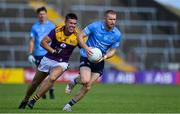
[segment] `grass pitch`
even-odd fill
[[[74,105],[72,109],[74,113],[180,113],[180,86],[172,85],[125,85],[117,84],[113,85],[109,84],[95,84],[90,92],[78,103]],[[63,113],[62,108],[70,99],[73,96],[80,86],[76,86],[72,94],[68,96],[64,92],[65,84],[55,84],[55,100],[45,99],[47,100],[41,99],[39,100],[34,107],[34,109],[30,109],[20,110],[17,108],[26,90],[27,85],[17,85],[13,84],[9,85],[0,84],[0,113]],[[48,93],[47,96],[48,98]]]

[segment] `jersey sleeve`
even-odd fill
[[[116,43],[115,41],[111,46],[111,48],[115,48],[119,47],[121,39],[121,35],[117,35],[115,36],[117,40],[116,39]]]
[[[92,24],[90,24],[83,29],[83,31],[87,36],[92,33],[95,25],[93,22]]]
[[[55,29],[54,29],[52,30],[51,30],[49,34],[48,33],[48,37],[51,39],[54,39],[55,37]]]

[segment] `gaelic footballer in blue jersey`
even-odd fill
[[[43,38],[47,35],[48,35],[51,30],[55,28],[55,26],[52,22],[47,19],[47,11],[45,7],[41,7],[37,9],[38,21],[35,22],[32,27],[30,35],[30,39],[28,52],[29,54],[28,58],[29,62],[33,64],[34,63],[38,66],[40,62],[41,61],[37,58],[42,58],[47,52],[44,48],[40,46],[40,44]]]
[[[75,14],[71,13],[70,13],[66,15],[65,24],[65,26],[58,26],[54,29],[46,36],[44,38],[41,43],[41,46],[47,50],[47,54],[45,55],[41,61],[32,83],[31,84],[27,91],[25,96],[20,105],[24,103],[25,105],[22,106],[21,109],[24,109],[26,105],[32,109],[36,101],[41,97],[52,87],[54,83],[68,67],[68,61],[74,49],[78,44],[77,37],[77,33],[75,30],[75,29],[77,22],[77,17]],[[36,94],[37,95],[34,95],[30,101],[28,101],[30,97],[34,92],[37,88],[37,87],[41,82],[41,85]],[[45,81],[44,79],[47,77],[47,78]],[[50,45],[48,44],[51,43]]]
[[[81,45],[80,54],[81,55],[80,62],[80,77],[78,77],[71,83],[67,85],[65,91],[66,93],[70,93],[75,85],[78,83],[82,84],[83,86],[77,94],[64,106],[63,110],[66,111],[71,111],[71,107],[81,99],[83,98],[85,94],[89,91],[92,85],[98,78],[102,73],[104,68],[104,60],[110,58],[115,54],[116,50],[119,46],[121,38],[121,32],[115,27],[116,19],[116,12],[112,10],[109,10],[105,12],[104,19],[103,21],[99,21],[91,23],[91,24],[84,28],[84,29],[80,34],[78,37],[79,44]],[[94,47],[98,48],[102,51],[103,55],[103,57],[98,61],[94,63],[90,62],[87,58],[88,56],[92,54],[91,49],[90,47]],[[86,43],[85,43],[83,39],[84,37],[88,37],[88,39]]]

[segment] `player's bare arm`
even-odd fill
[[[106,59],[110,58],[115,55],[117,49],[115,48],[110,48],[108,52],[103,56],[105,60]]]
[[[106,59],[108,59],[115,55],[117,49],[115,48],[110,48],[106,54],[104,55],[103,56],[98,62],[100,62]]]
[[[85,42],[84,42],[83,38],[87,37],[86,36],[86,34],[82,31],[81,31],[78,37],[78,41],[81,47],[85,49],[88,55],[91,55],[92,53],[90,47],[89,48]]]
[[[34,49],[34,40],[35,39],[31,38],[29,44],[29,49],[28,50],[29,54],[32,54]]]
[[[29,43],[28,54],[28,60],[34,67],[35,65],[35,61],[36,61],[33,55],[34,47],[35,43],[34,45],[34,40],[35,39],[31,38]]]
[[[52,53],[54,52],[54,49],[49,46],[49,44],[51,41],[51,40],[48,36],[44,36],[46,37],[41,41],[41,46],[49,52]]]

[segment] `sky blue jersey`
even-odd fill
[[[41,47],[40,44],[43,38],[47,35],[48,35],[51,30],[55,28],[55,26],[51,21],[47,21],[44,23],[43,24],[38,21],[34,23],[32,27],[30,35],[33,40],[34,38],[35,43],[34,41],[34,50],[33,55],[36,56],[43,56],[48,52],[43,48]]]
[[[99,48],[102,52],[104,54],[106,53],[109,48],[115,48],[119,47],[120,43],[121,37],[122,36],[120,31],[115,27],[110,31],[107,31],[105,27],[105,22],[103,21],[98,21],[94,22],[90,24],[86,27],[85,27],[83,31],[88,37],[88,39],[86,43],[89,47],[95,47]],[[87,55],[85,51],[85,49],[81,48],[80,51],[81,56],[86,57],[87,57]]]

